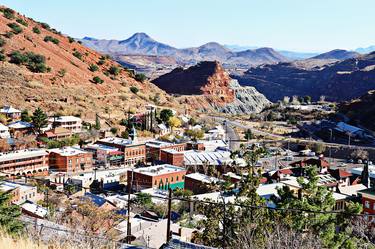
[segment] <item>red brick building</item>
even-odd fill
[[[88,171],[92,171],[93,157],[92,153],[75,148],[71,147],[66,147],[61,149],[55,149],[49,150],[49,160],[50,168],[61,172],[76,173]]]
[[[359,191],[358,194],[361,196],[363,208],[363,213],[366,214],[375,214],[375,190],[370,188],[371,189],[367,189]]]
[[[48,153],[44,150],[19,150],[14,152],[2,153],[0,155],[0,171],[1,171],[0,175],[7,177],[11,177],[23,175],[48,175],[49,166],[48,165]]]
[[[183,166],[184,164],[184,154],[182,151],[180,152],[173,149],[163,149],[162,151],[161,149],[160,160],[161,161],[165,163],[177,166]]]
[[[147,161],[151,162],[156,161],[162,161],[166,163],[169,163],[162,160],[162,150],[175,150],[176,152],[180,152],[184,151],[186,147],[186,143],[179,143],[177,144],[163,141],[155,140],[154,141],[150,141],[146,143],[146,157]]]
[[[206,193],[211,192],[213,186],[220,181],[218,178],[212,177],[199,173],[193,173],[185,176],[185,181],[184,188],[191,191],[195,194],[202,194]]]
[[[134,169],[133,171],[128,171],[127,178],[129,188],[132,181],[132,187],[133,191],[137,191],[148,188],[156,188],[163,189],[167,190],[169,188],[173,189],[178,188],[184,189],[184,179],[187,171],[183,168],[171,165],[166,164],[162,165],[159,165]]]
[[[145,144],[140,143],[136,143],[129,139],[125,139],[116,137],[112,137],[108,138],[102,139],[95,143],[105,145],[117,148],[121,151],[124,152],[124,164],[127,166],[133,166],[140,163],[145,163],[146,159],[146,148]]]

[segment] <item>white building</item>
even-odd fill
[[[5,138],[10,138],[9,128],[6,126],[0,123],[0,138],[4,139]]]
[[[82,122],[81,118],[76,117],[72,116],[58,116],[60,117],[55,117],[49,118],[49,122],[51,125],[54,124],[54,126],[58,127],[62,127],[66,129],[67,129],[73,133],[80,133],[82,130]]]
[[[7,118],[16,119],[20,118],[21,116],[21,111],[10,106],[4,106],[4,107],[0,109],[0,114],[2,114],[6,116]]]

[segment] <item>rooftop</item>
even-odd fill
[[[14,113],[21,113],[21,111],[10,106],[4,106],[4,107],[0,109],[0,113],[5,113],[9,114]]]
[[[153,140],[146,142],[146,146],[150,147],[159,148],[167,147],[170,146],[175,145],[177,144],[165,141],[156,140]]]
[[[354,184],[356,185],[352,185],[343,187],[338,186],[340,193],[341,193],[348,196],[357,196],[359,191],[361,191],[367,189],[367,187],[365,185],[361,184]]]
[[[230,155],[231,153],[227,151],[212,151],[214,152],[208,151],[200,151],[190,150],[184,152],[184,164],[187,165],[201,165],[204,163],[208,163],[212,165],[221,165],[222,163],[230,161]]]
[[[72,147],[62,147],[64,148],[60,148],[52,149],[48,150],[48,152],[52,152],[58,154],[62,156],[73,156],[81,154],[89,154],[89,152],[83,150],[78,148]]]
[[[183,168],[167,164],[163,164],[165,165],[158,165],[147,167],[140,168],[134,169],[134,172],[140,173],[151,176],[154,176],[166,174],[183,171],[187,171]]]
[[[109,138],[105,138],[98,141],[101,142],[110,143],[122,146],[130,145],[132,144],[132,140],[131,139],[127,139],[116,137],[107,137]]]
[[[33,125],[27,122],[21,121],[17,121],[13,122],[9,124],[8,125],[9,128],[16,129],[20,129],[29,128],[33,126]]]
[[[0,124],[0,130],[7,131],[9,130],[9,128],[1,123]]]
[[[20,150],[12,152],[2,153],[0,153],[0,162],[4,162],[14,160],[29,158],[36,157],[45,156],[49,154],[44,150],[38,149],[30,149],[28,150]]]
[[[120,150],[118,148],[105,145],[101,144],[89,144],[91,145],[87,145],[85,148],[97,149],[104,150],[108,152],[116,151]]]
[[[214,183],[220,181],[219,179],[215,177],[211,177],[200,173],[191,173],[193,174],[189,174],[185,176],[185,178],[189,178],[194,179],[200,181],[204,183]]]
[[[49,122],[80,122],[82,121],[81,118],[73,116],[58,116],[60,117],[55,117],[49,118]]]
[[[45,217],[47,215],[48,211],[47,209],[43,207],[33,203],[25,202],[27,203],[22,204],[21,207],[24,210],[34,214],[40,217]]]
[[[13,190],[17,188],[19,188],[23,190],[31,189],[36,187],[28,185],[22,184],[17,183],[8,181],[2,181],[4,182],[0,182],[0,190],[5,192]]]

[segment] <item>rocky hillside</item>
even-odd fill
[[[171,61],[175,61],[173,67],[189,65],[194,65],[199,62],[204,61],[218,61],[228,68],[239,67],[247,67],[268,63],[276,63],[282,61],[288,61],[288,59],[271,48],[266,48],[250,49],[242,51],[234,51],[216,42],[211,42],[198,47],[179,49],[173,47],[156,41],[146,34],[142,33],[137,33],[125,40],[102,40],[86,37],[80,40],[85,46],[100,52],[109,54],[122,64],[127,65],[133,65],[136,69],[148,72],[152,69],[169,66]],[[167,60],[157,60],[160,56],[170,58]],[[141,56],[145,57],[144,61],[139,60]],[[150,60],[154,58],[155,60],[151,64]]]
[[[152,98],[160,105],[168,105],[178,109],[179,105],[169,96],[152,84],[130,71],[105,56],[80,44],[72,38],[63,35],[45,23],[37,22],[5,7],[0,7],[0,44],[1,48],[0,59],[0,105],[13,105],[19,108],[27,108],[32,109],[39,105],[50,112],[57,112],[69,114],[80,114],[92,119],[96,113],[111,112],[113,118],[123,115],[123,110],[134,109],[142,109]],[[133,94],[135,87],[139,90],[137,94]]]
[[[197,109],[206,111],[210,111],[214,110],[227,113],[235,114],[239,114],[255,112],[259,112],[271,103],[253,87],[241,87],[238,82],[230,78],[229,75],[223,68],[219,62],[210,62],[206,61],[185,69],[181,68],[177,68],[166,74],[161,76],[152,82],[168,93],[178,95],[178,100],[183,104],[193,109]]]
[[[375,88],[375,52],[370,54],[357,57],[341,61],[333,61],[329,64],[321,63],[319,66],[315,60],[309,60],[286,63],[280,63],[272,65],[264,65],[254,68],[249,69],[245,74],[233,77],[238,79],[241,85],[254,86],[269,99],[273,101],[281,100],[285,96],[291,96],[296,95],[301,96],[310,95],[316,101],[320,96],[324,95],[328,100],[339,101],[349,100],[358,97]]]
[[[356,52],[344,50],[338,49],[324,53],[320,54],[311,58],[312,59],[329,59],[340,60],[344,60],[358,57],[360,54]]]
[[[360,126],[363,126],[375,132],[375,91],[369,91],[368,93],[357,99],[350,101],[344,103],[340,105],[339,112],[345,115],[350,118],[353,123]]]

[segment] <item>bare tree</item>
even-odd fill
[[[363,160],[368,159],[369,154],[368,151],[366,151],[362,149],[358,149],[356,150],[351,153],[351,157],[357,159],[361,159]]]

